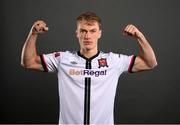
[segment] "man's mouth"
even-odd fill
[[[84,41],[82,42],[86,45],[88,45],[92,44],[92,41]]]

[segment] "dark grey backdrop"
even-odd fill
[[[60,50],[79,50],[78,42],[75,36],[76,23],[75,19],[81,12],[89,10],[96,12],[102,18],[103,24],[103,34],[99,45],[101,50],[106,51],[111,51],[126,54],[138,53],[138,46],[136,41],[130,38],[124,38],[122,35],[122,30],[129,22],[140,28],[151,42],[157,57],[158,63],[158,67],[152,71],[138,73],[128,75],[124,74],[120,79],[118,85],[115,106],[115,123],[180,123],[180,90],[179,64],[180,60],[178,56],[180,52],[179,45],[179,41],[180,37],[179,32],[180,13],[179,0],[150,0],[148,1],[142,0],[70,0],[21,0],[1,0],[0,9],[1,7],[0,16],[1,32],[0,36],[1,42],[1,61],[0,104],[0,123],[58,123],[58,101],[57,79],[55,74],[50,74],[39,72],[24,70],[20,65],[20,59],[22,46],[34,21],[41,19],[45,20],[50,29],[48,33],[40,36],[37,44],[39,53],[47,53]]]

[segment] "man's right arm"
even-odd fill
[[[48,31],[48,27],[46,27],[46,23],[42,21],[38,21],[34,23],[26,40],[23,46],[23,47],[21,55],[21,64],[24,68],[29,69],[37,70],[42,71],[44,71],[41,61],[40,57],[37,52],[36,45],[36,43],[38,35]]]

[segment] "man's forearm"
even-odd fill
[[[145,62],[148,66],[152,68],[156,66],[157,64],[156,57],[152,48],[147,40],[142,33],[137,39],[139,43],[140,46],[139,55]]]
[[[30,65],[31,61],[37,56],[36,44],[37,36],[38,36],[37,34],[33,34],[31,30],[27,38],[27,39],[24,44],[21,57],[21,64],[26,67],[26,66]]]

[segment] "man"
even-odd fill
[[[133,37],[138,41],[140,48],[138,56],[133,55],[129,56],[120,54],[111,53],[104,53],[98,50],[98,41],[101,37],[102,32],[101,27],[101,20],[95,13],[91,12],[83,12],[77,19],[77,25],[76,34],[79,41],[80,51],[76,52],[72,52],[68,51],[64,52],[55,52],[50,54],[46,54],[38,55],[36,48],[36,40],[39,34],[47,32],[48,28],[44,21],[38,21],[34,23],[26,41],[23,47],[21,63],[24,68],[31,69],[48,72],[56,72],[58,77],[59,86],[60,102],[60,119],[59,123],[84,124],[114,124],[114,100],[119,76],[124,72],[130,71],[130,73],[153,69],[157,64],[156,58],[152,48],[144,36],[135,26],[131,24],[126,26],[124,30],[123,35]]]

